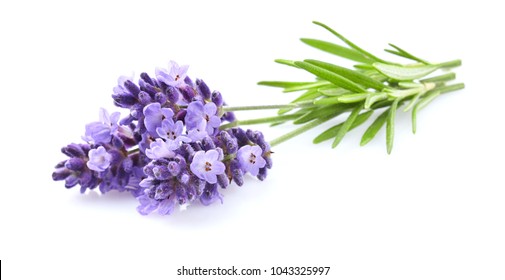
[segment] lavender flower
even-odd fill
[[[225,165],[218,159],[219,155],[218,151],[214,150],[210,150],[206,152],[202,151],[196,152],[193,158],[193,161],[190,166],[192,172],[199,178],[207,181],[208,183],[213,184],[217,183],[217,175],[224,173],[225,169]]]
[[[175,142],[175,143],[186,142],[191,142],[191,139],[189,137],[182,135],[183,129],[183,122],[181,121],[174,122],[172,119],[166,119],[162,121],[161,127],[157,128],[156,131],[159,136],[160,137],[168,141]]]
[[[86,125],[85,134],[82,138],[86,141],[96,143],[106,143],[110,142],[113,134],[118,128],[118,123],[120,116],[120,112],[115,112],[109,115],[106,109],[102,108],[101,107],[99,115],[99,121],[90,123],[91,124]]]
[[[108,153],[107,152],[103,146],[99,146],[99,147],[95,149],[91,149],[88,154],[89,160],[86,164],[89,169],[100,172],[105,171],[110,165],[112,159],[112,155]]]
[[[248,172],[252,174],[250,175],[256,176],[258,175],[259,169],[264,167],[266,163],[262,156],[262,149],[258,146],[251,146],[247,145],[242,147],[238,150],[237,157],[241,165],[243,172]]]
[[[220,118],[216,115],[217,111],[217,107],[214,103],[210,102],[204,105],[199,101],[194,101],[188,105],[187,113],[185,119],[186,124],[189,129],[193,129],[200,126],[202,123],[205,124],[207,133],[210,135],[214,135],[215,129],[219,127],[221,123]]]
[[[170,69],[169,71],[160,68],[156,69],[156,78],[167,85],[176,87],[184,84],[185,82],[184,81],[186,77],[189,66],[187,65],[179,66],[176,62],[172,61],[170,61]]]
[[[167,158],[171,158],[175,156],[174,150],[178,147],[176,143],[172,141],[162,141],[164,140],[158,138],[156,141],[151,143],[149,149],[146,149],[145,153],[148,158],[153,159]]]
[[[169,108],[162,108],[160,103],[152,103],[144,107],[143,113],[145,117],[144,120],[144,124],[146,128],[150,135],[154,137],[158,137],[157,129],[161,127],[163,120],[168,119],[172,119],[173,115],[174,115],[173,111]]]

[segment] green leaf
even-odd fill
[[[299,67],[297,66],[296,66],[293,60],[280,59],[276,59],[275,62],[277,63],[286,65],[291,66],[297,68]]]
[[[333,64],[316,60],[308,59],[304,61],[314,65],[330,71],[334,73],[342,76],[350,80],[367,88],[372,88],[380,91],[385,88],[385,85],[378,81],[373,79],[368,76],[361,73],[357,71],[338,66]]]
[[[438,66],[432,65],[403,66],[391,65],[377,62],[373,64],[373,65],[376,70],[388,77],[395,80],[402,81],[409,81],[421,78],[429,74],[438,69]]]
[[[309,112],[293,121],[294,124],[302,124],[310,121],[314,119],[319,118],[326,117],[332,115],[336,116],[344,112],[348,111],[351,106],[343,104],[339,104],[335,105],[331,105],[323,106],[321,107],[316,110],[310,110]]]
[[[317,144],[335,137],[338,133],[338,132],[343,125],[343,123],[334,126],[325,131],[316,137],[313,141],[314,144]],[[362,124],[374,113],[372,112],[374,111],[370,110],[365,112],[358,115],[354,121],[349,129],[349,131]]]
[[[367,96],[364,107],[365,109],[369,109],[375,102],[379,101],[384,100],[388,97],[387,93],[383,92],[375,92],[377,93],[372,93]]]
[[[386,121],[387,117],[389,113],[388,113],[390,109],[386,110],[378,116],[374,122],[370,125],[363,135],[361,139],[360,145],[363,146],[370,142],[376,135],[381,128],[382,128]]]
[[[451,72],[437,76],[425,79],[420,80],[420,82],[425,83],[434,82],[432,83],[444,82],[448,81],[453,80],[456,78],[456,74],[452,72]]]
[[[330,96],[332,97],[327,97],[316,100],[314,102],[315,105],[326,105],[342,103],[338,100],[339,98],[339,96]]]
[[[398,107],[398,103],[400,100],[400,98],[396,98],[393,102],[389,111],[386,124],[386,137],[387,151],[389,155],[392,151],[394,139],[394,125],[397,107]]]
[[[351,91],[356,92],[363,92],[367,90],[361,86],[341,76],[323,68],[314,65],[306,62],[298,61],[294,64],[317,76],[338,86]]]
[[[332,144],[332,148],[335,148],[341,141],[345,135],[350,129],[353,123],[356,119],[359,113],[363,108],[363,104],[359,104],[361,105],[356,106],[351,113],[340,129],[338,131]]]
[[[317,90],[311,89],[301,95],[297,98],[290,102],[293,103],[297,103],[297,102],[313,100],[322,95]],[[294,109],[292,108],[286,108],[278,110],[278,114],[284,114]]]
[[[318,89],[319,92],[326,96],[333,97],[338,96],[349,93],[351,92],[345,89],[332,86],[331,88],[329,87],[325,88],[323,87]]]
[[[316,88],[318,88],[327,85],[328,85],[332,84],[326,81],[318,81],[309,84],[294,86],[285,88],[283,92],[288,93],[286,92],[291,92],[305,90]]]
[[[361,48],[337,32],[326,25],[322,23],[315,21],[313,21],[313,23],[322,27],[327,30],[333,34],[353,49],[361,53],[362,55],[371,60],[380,62],[385,63],[390,63],[375,56]]]
[[[385,51],[389,52],[393,54],[419,62],[425,64],[430,64],[425,60],[415,56],[408,52],[400,48],[395,45],[390,43],[389,45],[397,50],[395,51],[386,49]]]
[[[310,46],[329,53],[351,60],[362,63],[371,64],[376,61],[367,58],[359,52],[353,49],[350,49],[346,47],[328,42],[315,39],[301,38],[300,40]]]
[[[368,97],[370,93],[366,92],[364,93],[347,94],[341,95],[341,96],[337,98],[339,102],[344,103],[354,103],[359,102],[364,100]]]
[[[267,86],[284,88],[291,87],[307,85],[313,84],[315,82],[298,82],[280,81],[262,81],[258,82],[258,85],[262,85]]]
[[[423,108],[440,95],[440,91],[436,90],[430,92],[426,94],[424,98],[419,101],[414,107],[412,111],[412,131],[415,135],[416,132],[417,120],[417,112]]]

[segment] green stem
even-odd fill
[[[262,105],[242,106],[223,106],[222,110],[225,112],[234,111],[256,110],[275,109],[282,109],[286,108],[289,109],[302,108],[309,107],[313,107],[313,101],[304,101],[306,102],[301,102],[289,104],[266,105]]]
[[[220,126],[220,129],[226,129],[234,127],[241,125],[249,125],[258,124],[269,123],[280,122],[284,121],[291,120],[298,118],[302,115],[300,114],[290,114],[288,115],[284,115],[269,117],[255,119],[243,120],[237,120],[233,122]]]
[[[459,84],[447,85],[443,86],[435,89],[439,91],[441,92],[439,93],[445,93],[453,91],[456,91],[464,88],[465,87],[464,83],[457,83]]]
[[[327,116],[320,118],[319,118],[300,127],[288,133],[281,136],[270,141],[270,144],[272,147],[277,145],[288,140],[305,132],[329,120],[333,118],[335,116],[333,115],[329,115],[331,116]]]
[[[444,82],[452,80],[454,80],[456,76],[455,73],[451,72],[445,74],[429,78],[420,80],[420,82],[425,83],[431,82],[436,83]]]
[[[462,63],[460,59],[456,60],[454,60],[441,63],[437,64],[440,68],[451,68],[461,66]]]

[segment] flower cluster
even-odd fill
[[[244,176],[247,172],[261,180],[267,176],[267,169],[272,167],[270,146],[265,140],[261,132],[249,130],[245,131],[238,127],[220,129],[223,122],[233,122],[235,118],[234,114],[223,110],[224,101],[220,92],[216,91],[212,92],[203,80],[197,79],[194,83],[187,75],[188,67],[171,62],[170,69],[156,69],[155,78],[151,77],[146,73],[141,74],[138,83],[134,83],[132,78],[120,77],[112,95],[115,105],[129,110],[129,114],[121,120],[118,112],[110,114],[101,108],[99,121],[87,124],[83,138],[86,143],[66,145],[61,151],[70,158],[60,162],[52,176],[54,180],[64,180],[67,189],[80,184],[82,194],[88,189],[98,188],[103,193],[113,190],[130,192],[141,204],[136,208],[140,214],[146,215],[154,211],[164,215],[172,213],[176,205],[184,207],[197,199],[205,206],[223,198],[218,189],[227,187],[232,181],[241,187],[244,182]]]

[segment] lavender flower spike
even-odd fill
[[[265,167],[266,163],[265,159],[262,156],[263,151],[259,146],[255,145],[256,146],[245,145],[239,149],[237,153],[237,157],[239,161],[243,171],[251,173],[251,175],[256,176],[258,175],[260,168]]]
[[[112,157],[106,150],[103,146],[101,146],[95,149],[91,149],[88,154],[89,160],[86,164],[89,169],[100,172],[105,171],[110,165],[112,158]]]
[[[202,151],[196,152],[194,156],[193,160],[190,166],[191,171],[199,178],[207,181],[208,183],[213,184],[217,183],[217,175],[224,174],[225,166],[222,162],[218,160],[219,154],[217,150],[210,150],[206,152]]]

